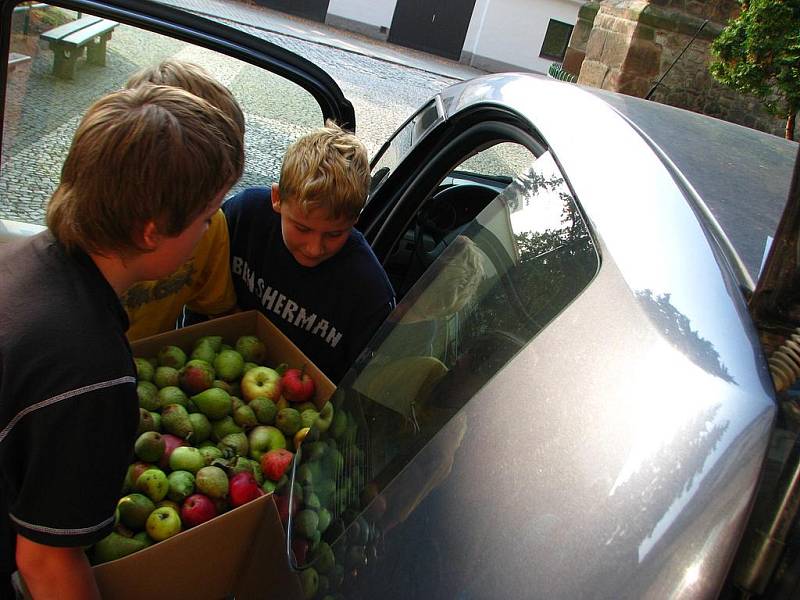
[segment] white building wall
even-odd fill
[[[328,7],[328,17],[334,19],[326,19],[326,22],[330,21],[335,22],[337,18],[356,23],[361,23],[373,28],[379,29],[383,27],[388,30],[391,25],[397,0],[330,0]]]
[[[578,10],[584,1],[580,0],[477,0],[465,41],[462,62],[491,71],[519,68],[544,73],[553,61],[539,57],[549,20],[554,19],[572,25],[576,24]]]

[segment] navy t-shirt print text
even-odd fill
[[[335,326],[327,320],[299,305],[293,300],[271,286],[267,285],[262,277],[256,277],[256,273],[249,266],[246,260],[238,256],[232,256],[232,272],[235,277],[240,277],[249,291],[257,297],[262,306],[262,311],[269,311],[289,323],[323,339],[331,348],[335,348],[343,335]]]

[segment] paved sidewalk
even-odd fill
[[[168,4],[196,13],[226,21],[292,37],[420,70],[460,80],[469,79],[486,73],[484,71],[433,55],[373,39],[363,35],[339,29],[314,21],[296,17],[260,6],[253,5],[237,0],[158,0],[164,4]]]

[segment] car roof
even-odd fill
[[[646,100],[595,89],[583,88],[607,102],[661,149],[688,181],[709,209],[725,233],[754,281],[758,278],[768,236],[773,236],[789,196],[792,175],[798,156],[798,144],[773,135],[703,115]]]

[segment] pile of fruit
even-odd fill
[[[188,352],[174,344],[162,347],[156,357],[136,357],[140,422],[134,449],[136,461],[129,466],[117,511],[115,530],[88,550],[90,558],[96,564],[126,556],[266,494],[287,488],[287,475],[296,451],[311,431],[315,440],[329,429],[340,438],[349,427],[345,411],[336,415],[329,401],[319,410],[313,402],[316,382],[302,368],[291,368],[283,363],[272,368],[264,365],[265,346],[255,335],[243,335],[232,345],[225,344],[221,336],[202,336]],[[310,497],[311,507],[304,504],[292,506],[298,527],[316,542],[330,520],[330,512]],[[285,523],[288,518],[288,493],[278,505]],[[327,453],[335,471],[338,460],[335,450]]]

